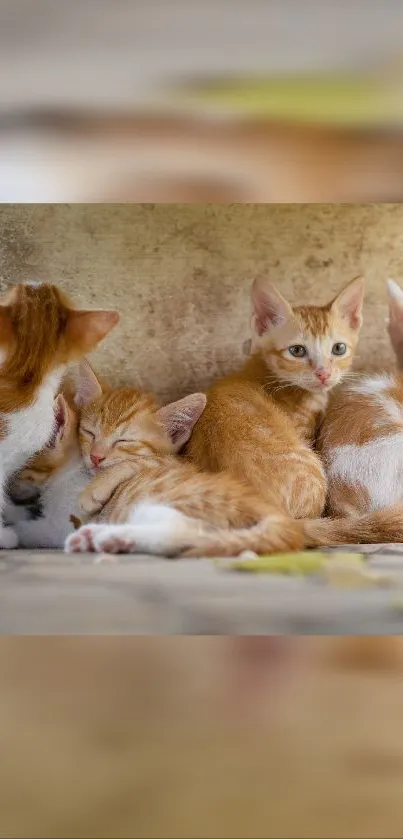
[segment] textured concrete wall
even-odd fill
[[[0,285],[4,288],[26,277],[57,281],[82,305],[117,306],[122,316],[120,325],[93,359],[103,373],[116,383],[132,382],[153,390],[166,399],[204,386],[242,360],[241,345],[248,335],[250,282],[256,273],[266,274],[292,302],[324,302],[344,283],[363,271],[367,278],[365,325],[359,351],[359,365],[373,368],[391,364],[392,358],[386,337],[385,320],[387,311],[385,281],[390,275],[403,284],[403,206],[395,204],[363,205],[159,205],[147,204],[99,205],[0,205]]]

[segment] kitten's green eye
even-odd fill
[[[294,357],[297,358],[303,358],[307,355],[307,351],[305,347],[302,345],[293,345],[288,348],[289,353]]]
[[[345,343],[339,342],[335,344],[334,344],[332,348],[332,354],[336,356],[341,356],[345,355],[347,351],[347,347]]]

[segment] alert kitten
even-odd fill
[[[322,515],[326,496],[326,478],[321,461],[311,447],[328,402],[329,393],[342,379],[350,368],[361,328],[364,282],[361,277],[348,284],[327,306],[291,306],[272,285],[256,279],[252,288],[253,307],[251,357],[240,371],[225,377],[212,386],[207,395],[207,406],[195,428],[187,448],[187,453],[191,461],[204,470],[216,473],[227,471],[250,486],[265,499],[275,498],[283,511],[293,518],[310,518]]]
[[[330,515],[353,516],[401,504],[403,500],[403,374],[399,372],[363,375],[355,378],[341,387],[332,398],[319,436],[318,447],[324,460],[329,479],[328,508]],[[389,281],[388,287],[389,303],[389,336],[396,355],[399,369],[403,368],[403,293],[395,282]],[[389,535],[386,527],[380,535],[379,541],[389,541]],[[403,522],[403,506],[401,512]]]
[[[103,393],[94,375],[92,394],[87,388],[86,400],[90,405],[82,410],[79,433],[85,465],[94,477],[80,496],[81,509],[97,520],[85,525],[68,537],[65,548],[69,552],[150,553],[173,556],[185,553],[189,555],[236,555],[248,548],[260,552],[295,550],[303,547],[354,541],[356,522],[294,521],[280,509],[274,496],[270,504],[248,485],[226,473],[203,473],[193,464],[175,454],[186,442],[205,406],[206,398],[203,394],[194,394],[160,409],[153,396],[128,388]],[[374,541],[376,522],[366,522],[368,541]]]
[[[118,320],[118,314],[113,311],[95,311],[76,310],[64,294],[54,285],[38,283],[17,284],[0,299],[0,548],[15,548],[19,542],[16,532],[4,524],[5,493],[7,482],[35,453],[43,448],[51,437],[55,422],[54,411],[54,400],[66,365],[92,350],[111,330]]]

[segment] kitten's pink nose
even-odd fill
[[[330,372],[322,368],[315,371],[316,373],[317,378],[319,379],[322,384],[326,384],[328,381],[330,377]]]
[[[105,460],[105,457],[95,453],[91,453],[90,458],[93,464],[96,468],[98,468],[101,462]]]

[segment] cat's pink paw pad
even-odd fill
[[[65,543],[65,550],[67,553],[84,552],[91,552],[94,550],[93,539],[93,525],[87,525],[80,528],[68,537]]]
[[[109,527],[99,531],[93,538],[94,548],[97,552],[102,552],[111,554],[126,553],[132,553],[135,547],[135,541],[127,535],[115,533],[111,533]]]

